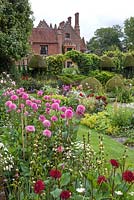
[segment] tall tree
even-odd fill
[[[21,57],[25,56],[28,52],[29,44],[28,40],[33,24],[32,13],[30,5],[28,1],[29,0],[0,0],[0,68],[2,68],[2,66],[7,67],[9,67],[10,63],[14,60],[20,59]]]
[[[121,27],[118,25],[114,25],[116,26],[110,27],[97,29],[94,34],[94,37],[90,39],[90,40],[87,44],[88,49],[92,51],[93,53],[97,53],[100,54],[107,50],[116,49],[118,47],[120,50],[122,47],[121,42],[121,38],[123,35],[122,30],[121,32]]]
[[[124,41],[125,45],[127,48],[128,49],[134,49],[134,17],[130,17],[130,18],[125,20],[124,25],[125,40]]]

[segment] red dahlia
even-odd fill
[[[43,181],[41,180],[37,180],[34,186],[34,191],[36,194],[40,194],[45,188],[45,185]]]
[[[51,170],[50,170],[49,174],[52,178],[59,179],[61,176],[61,172],[59,170],[53,169]]]
[[[99,185],[107,181],[105,176],[99,176],[97,180],[97,182]]]
[[[126,170],[126,171],[122,173],[122,179],[127,182],[129,183],[134,182],[134,175],[132,171],[128,170]]]
[[[61,192],[60,196],[61,200],[65,200],[70,198],[71,196],[71,192],[67,190],[65,190]]]
[[[111,159],[110,162],[113,167],[118,168],[119,166],[119,162],[117,160],[113,159]]]

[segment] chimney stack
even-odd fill
[[[71,26],[71,17],[68,17],[68,21]]]
[[[79,19],[79,13],[77,13],[79,12],[75,13],[75,27],[74,28],[77,34],[80,36],[80,32]]]

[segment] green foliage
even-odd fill
[[[53,75],[57,75],[61,74],[64,67],[64,55],[58,54],[60,55],[48,56],[46,59],[46,60],[48,68],[48,74]]]
[[[123,127],[131,126],[132,125],[133,113],[134,110],[131,108],[116,107],[116,109],[113,109],[113,112],[110,116],[112,120],[112,123],[114,126]]]
[[[130,53],[125,53],[124,56],[125,54],[124,61],[124,67],[134,67],[134,55]]]
[[[119,88],[123,88],[124,86],[123,80],[119,77],[121,76],[116,75],[115,76],[108,80],[105,86],[107,91],[114,91],[118,88],[119,90]]]
[[[0,2],[0,65],[1,67],[4,63],[6,67],[10,66],[10,63],[12,59],[19,59],[27,54],[29,50],[29,44],[28,40],[32,29],[32,25],[33,25],[31,16],[32,14],[30,6],[28,0],[19,0],[15,1],[5,0]]]
[[[79,70],[81,74],[87,75],[85,74],[89,73],[90,70],[98,69],[100,64],[100,59],[97,55],[93,54],[80,53],[80,52],[72,50],[72,51],[67,52],[65,55],[67,59],[70,59],[77,64]]]
[[[127,87],[123,87],[123,88],[116,89],[115,94],[117,101],[123,103],[127,103],[132,102],[132,92],[131,88]]]
[[[101,55],[104,51],[113,49],[113,46],[115,50],[118,47],[120,50],[122,47],[120,37],[122,37],[122,33],[121,28],[119,25],[114,25],[116,26],[110,27],[97,29],[94,34],[94,37],[90,39],[90,40],[87,44],[88,49],[92,51],[94,53],[98,53],[96,54]]]
[[[105,55],[108,55],[106,56],[111,57],[116,67],[116,71],[121,72],[122,68],[123,68],[124,58],[124,53],[118,49],[114,50],[116,51],[105,51]]]
[[[87,90],[92,89],[93,92],[99,92],[97,91],[102,90],[102,83],[101,85],[100,81],[93,77],[89,77],[87,78],[82,81],[81,80],[81,84],[84,90]]]
[[[81,83],[80,82],[84,79],[85,79],[85,76],[84,75],[80,75],[74,74],[75,75],[71,74],[62,74],[64,75],[59,75],[58,77],[58,81],[59,85],[71,85],[69,84],[73,85],[77,85]]]
[[[115,75],[115,73],[107,71],[103,71],[95,70],[93,71],[91,71],[91,73],[89,75],[94,77],[98,80],[104,85],[105,85],[105,83]]]
[[[124,25],[124,31],[126,38],[125,38],[127,45],[128,49],[133,49],[134,41],[134,17],[130,17],[130,18],[125,20]]]
[[[75,75],[80,73],[77,67],[71,67],[67,68],[63,68],[62,73],[64,75],[68,74]]]
[[[116,66],[115,65],[112,59],[109,57],[105,55],[104,54],[101,58],[100,67],[102,70],[107,70],[105,69],[112,71],[113,71]]]
[[[36,80],[36,79],[31,78],[27,80],[22,80],[19,82],[18,83],[18,87],[22,87],[27,90],[33,92],[35,92],[35,90],[40,90],[44,85],[45,84],[41,81]]]
[[[29,62],[28,65],[29,68],[34,68],[39,69],[40,68],[44,68],[45,71],[46,65],[45,59],[43,59],[43,57],[39,55],[35,55],[33,56],[32,57]]]

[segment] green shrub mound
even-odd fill
[[[120,88],[124,88],[124,84],[123,81],[120,76],[117,75],[108,80],[105,86],[107,92],[108,91],[109,92]]]
[[[125,68],[128,67],[134,67],[134,57],[131,53],[127,53],[126,55],[125,53],[124,63],[123,63]]]
[[[114,70],[116,66],[112,59],[112,58],[109,57],[105,55],[101,57],[100,67],[103,71],[104,68],[104,70],[113,71]]]
[[[34,55],[30,60],[28,64],[28,67],[31,68],[46,68],[46,63],[42,56],[38,55]]]
[[[93,77],[89,77],[81,81],[81,84],[84,90],[87,90],[92,89],[93,92],[97,92],[97,91],[102,89],[102,83],[101,85],[100,81]]]
[[[96,78],[98,80],[104,85],[106,84],[106,82],[114,76],[115,76],[115,73],[113,72],[105,71],[93,70],[95,71],[91,71],[90,76],[92,76]]]

